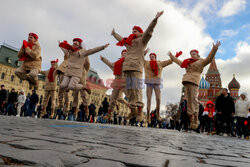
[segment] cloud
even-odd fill
[[[120,57],[120,53],[123,48],[115,45],[117,41],[110,35],[113,26],[118,33],[124,36],[128,36],[131,32],[131,28],[135,25],[139,25],[145,30],[158,11],[164,10],[164,14],[159,20],[148,46],[151,50],[157,54],[159,60],[164,60],[168,59],[167,53],[170,49],[173,53],[182,50],[183,54],[180,58],[182,60],[189,57],[189,51],[192,49],[198,49],[202,57],[206,57],[212,46],[213,39],[206,31],[206,23],[200,14],[205,6],[205,12],[210,13],[215,6],[215,0],[208,0],[197,3],[191,13],[189,8],[180,7],[174,2],[159,0],[134,0],[133,2],[126,0],[111,0],[101,1],[97,0],[85,1],[77,0],[73,1],[59,0],[48,1],[50,0],[38,1],[28,0],[24,1],[17,0],[5,1],[0,7],[1,20],[1,28],[0,32],[1,40],[15,47],[20,47],[23,39],[26,39],[29,32],[34,32],[38,34],[40,43],[42,48],[42,55],[43,59],[42,66],[43,69],[48,69],[50,65],[49,61],[58,58],[61,63],[63,59],[63,54],[58,46],[57,40],[67,40],[70,44],[73,37],[78,37],[82,38],[87,49],[102,45],[106,43],[111,43],[110,47],[99,53],[90,56],[91,67],[98,71],[99,76],[105,81],[109,78],[113,78],[112,72],[105,64],[100,61],[99,55],[103,55],[112,62],[116,61]],[[182,85],[181,81],[185,70],[174,64],[164,68],[163,73],[162,106],[169,102],[178,102],[180,98]],[[229,70],[225,76],[227,81],[232,77]],[[146,105],[146,89],[143,92],[143,100]],[[155,99],[153,96],[152,101],[152,109],[155,109]],[[226,66],[227,61],[220,60],[221,64]],[[144,59],[149,60],[148,55]],[[203,71],[206,73],[207,68]]]
[[[240,32],[236,30],[223,30],[220,35],[220,38],[226,38],[234,36],[238,34]]]
[[[218,16],[223,17],[227,17],[232,16],[245,9],[246,1],[247,0],[230,0],[226,2],[222,7],[218,13]]]
[[[241,85],[240,92],[245,92],[243,91],[250,93],[250,78],[249,74],[250,68],[249,64],[250,60],[250,44],[244,41],[239,41],[235,49],[236,55],[234,58],[226,60],[219,59],[217,60],[218,68],[220,69],[222,81],[223,83],[222,82],[223,87],[227,87],[229,82],[232,80],[234,73],[236,76],[236,78]]]

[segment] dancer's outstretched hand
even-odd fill
[[[213,42],[213,47],[217,48],[218,50],[218,48],[221,44],[220,41],[217,41],[215,45]]]
[[[111,44],[108,43],[104,45],[104,48],[106,48]]]
[[[165,11],[160,11],[162,12],[157,12],[156,16],[154,17],[158,19],[164,12]]]
[[[112,35],[116,34],[115,33],[115,29],[113,27],[111,34]]]
[[[103,60],[105,58],[101,55],[100,54],[100,59]]]
[[[169,57],[174,55],[169,51],[168,54]]]

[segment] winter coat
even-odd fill
[[[206,115],[208,115],[209,118],[213,118],[214,117],[216,113],[215,112],[215,105],[212,101],[208,101],[206,104],[206,108],[204,109],[203,116]],[[213,107],[208,107],[209,104],[213,105],[211,106]]]
[[[161,80],[162,72],[163,68],[171,64],[172,64],[172,60],[170,59],[171,60],[161,61],[157,61],[158,69],[158,73],[157,77],[151,68],[150,61],[146,61],[144,62],[145,78],[145,83],[148,84],[161,84],[162,81]]]
[[[202,117],[204,110],[204,106],[201,104],[199,104],[199,112],[198,119],[201,120],[202,118]]]
[[[56,71],[57,69],[54,70],[53,75],[53,82],[49,82],[48,76],[49,74],[50,69],[46,71],[43,71],[40,73],[45,75],[45,91],[52,91],[54,90],[55,92],[57,85],[57,71]]]
[[[4,88],[3,90],[0,90],[0,102],[6,101],[7,97],[7,92]]]
[[[15,104],[13,103],[17,102],[17,93],[15,92],[11,92],[9,95],[8,100],[9,105],[10,104]]]
[[[18,97],[17,102],[20,103],[24,104],[26,100],[26,98],[25,94],[20,94]]]
[[[73,52],[69,51],[69,55],[68,66],[64,75],[70,77],[77,77],[81,78],[82,76],[83,68],[84,68],[83,64],[84,64],[86,60],[85,56],[86,57],[90,55],[105,49],[103,44],[103,46],[97,47],[92,49],[84,50],[86,49],[81,49]]]
[[[144,62],[144,51],[147,45],[147,44],[152,36],[153,30],[157,23],[157,18],[154,18],[144,33],[140,36],[133,40],[131,45],[125,44],[125,46],[127,50],[127,54],[124,60],[123,65],[123,71],[132,71],[143,72]],[[123,37],[116,33],[113,33],[113,36],[119,41],[120,41],[124,38]]]
[[[82,76],[80,80],[80,84],[86,85],[86,82],[88,74],[90,68],[90,64],[89,57],[85,57],[85,61],[84,62]]]
[[[240,117],[248,118],[247,117],[250,106],[250,101],[249,103],[247,96],[244,100],[240,97],[239,101],[238,99],[237,102],[235,104],[235,116]]]
[[[66,69],[67,69],[68,65],[69,52],[65,49],[60,47],[64,53],[64,61],[58,66],[57,71],[63,73],[65,73]]]
[[[206,59],[200,58],[196,61],[195,62],[188,65],[186,69],[186,74],[183,75],[182,82],[183,84],[187,83],[191,83],[197,85],[198,87],[200,80],[200,76],[203,71],[204,67],[211,63],[217,51],[217,48],[213,47]],[[171,59],[177,64],[181,67],[182,61],[175,57],[176,56],[170,55]]]
[[[123,71],[121,75],[115,75],[115,79],[113,81],[111,85],[112,88],[116,87],[120,87],[125,86],[125,81],[124,74]],[[114,71],[114,67],[115,63],[116,62],[112,63],[110,61],[103,57],[102,61],[113,71]]]
[[[106,113],[108,112],[109,104],[107,100],[105,100],[102,102],[103,108],[103,112]]]
[[[28,54],[27,55],[25,60],[22,65],[23,69],[27,70],[38,69],[40,72],[41,68],[42,59],[41,54],[41,49],[40,45],[38,41],[35,41],[33,45],[31,50],[29,47],[28,47],[24,49],[25,48],[21,48],[18,53],[17,55],[19,59],[20,58],[21,58],[24,53]]]
[[[38,103],[39,102],[39,98],[37,94],[35,93],[33,93],[30,97],[30,105],[34,105]]]
[[[216,111],[218,112],[222,112],[222,116],[225,118],[231,118],[232,113],[235,113],[235,105],[233,99],[230,95],[229,92],[227,97],[224,97],[224,95],[220,95],[216,100]]]

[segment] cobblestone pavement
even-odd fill
[[[50,120],[9,116],[0,116],[0,166],[25,166],[68,167],[96,167],[100,166],[105,167],[138,167],[143,166],[147,167],[156,166],[178,166],[182,167],[195,166],[250,166],[250,141],[235,138],[218,136],[208,136],[203,134],[189,133],[183,133],[171,130],[146,128],[100,124],[93,124],[56,120]]]

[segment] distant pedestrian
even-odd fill
[[[23,88],[20,92],[20,93],[17,99],[17,115],[15,116],[20,117],[21,113],[21,109],[24,104],[25,104],[26,98],[25,94]]]

